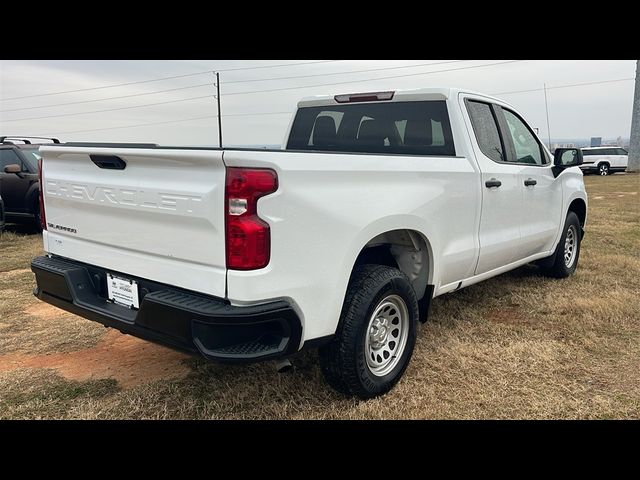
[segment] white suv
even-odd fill
[[[590,148],[582,148],[583,156],[583,163],[580,167],[584,173],[591,172],[596,172],[600,175],[604,176],[618,172],[622,172],[626,170],[628,162],[628,153],[625,149],[618,147],[592,147]]]

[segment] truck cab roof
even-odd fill
[[[328,95],[311,96],[302,98],[297,104],[298,108],[331,105],[336,105],[342,103],[349,103],[348,97],[367,97],[367,100],[358,99],[351,102],[362,102],[367,101],[371,102],[382,101],[396,102],[417,101],[442,100],[457,96],[459,93],[463,93],[481,96],[494,101],[506,104],[503,100],[481,93],[466,89],[451,87],[427,87],[429,88],[406,89],[388,90],[377,92],[363,92]],[[392,94],[392,98],[382,97],[375,99],[375,95]]]

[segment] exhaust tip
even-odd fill
[[[293,366],[289,359],[283,359],[276,362],[276,369],[278,373],[285,373],[290,371],[293,370]]]

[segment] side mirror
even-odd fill
[[[17,164],[11,164],[4,167],[4,173],[13,174],[19,174],[23,171],[22,170],[21,166]]]
[[[556,148],[554,154],[554,166],[561,169],[582,165],[583,161],[583,155],[581,149],[575,148]]]

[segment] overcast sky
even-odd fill
[[[501,97],[516,107],[546,141],[547,133],[543,85],[546,81],[551,133],[552,138],[629,137],[634,83],[636,60],[594,61],[541,61],[474,60],[456,61],[437,60],[323,61],[316,60],[162,61],[0,61],[0,134],[21,135],[54,134],[64,141],[101,141],[150,142],[168,145],[217,145],[216,103],[214,98],[213,73],[199,73],[220,70],[224,144],[280,144],[298,100],[305,96],[421,87],[448,86],[468,88]],[[110,85],[151,80],[180,75],[191,76],[112,87]],[[628,80],[565,88],[548,88],[566,85],[627,79]],[[94,88],[95,89],[52,95],[36,95]],[[240,93],[275,89],[287,90],[251,93]],[[125,107],[171,102],[137,108]],[[534,89],[538,90],[520,93],[502,93]],[[119,109],[107,112],[93,111]]]

